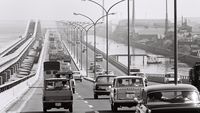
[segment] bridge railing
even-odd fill
[[[28,52],[28,51],[33,43],[35,42],[35,38],[31,38],[27,41],[26,42],[26,43],[19,48],[16,52],[5,57],[1,58],[0,65],[0,72],[4,71],[6,69],[14,64],[19,61],[22,56],[27,52]]]
[[[6,113],[6,110],[9,108],[18,100],[35,84],[37,80],[41,78],[42,80],[43,68],[43,63],[45,59],[45,53],[47,49],[47,45],[45,42],[44,45],[41,51],[41,53],[37,67],[35,75],[34,73],[33,73],[28,76],[27,76],[16,81],[11,82],[0,86],[0,113]]]

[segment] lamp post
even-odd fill
[[[108,59],[109,61],[108,56],[108,37],[109,39],[108,34],[108,19],[109,11],[116,5],[126,0],[123,0],[119,1],[114,4],[109,8],[108,9],[107,11],[104,7],[105,6],[103,6],[100,4],[92,0],[87,0],[98,5],[99,6],[105,11],[106,15],[106,73],[108,73]],[[103,3],[104,5],[104,0]]]
[[[83,14],[79,13],[72,13],[75,15],[79,15],[84,17],[90,20],[92,23],[94,27],[94,78],[96,78],[96,59],[95,61],[96,53],[96,26],[99,20],[105,17],[106,16],[108,15],[104,15],[95,21],[94,21],[89,17]],[[116,13],[109,13],[111,14],[107,14],[109,15],[113,15]]]
[[[178,66],[177,67],[178,57],[178,51],[177,53],[178,49],[177,34],[177,0],[174,0],[174,76],[175,84],[177,84],[177,68]]]
[[[88,24],[86,26],[84,26],[78,23],[74,23],[81,27],[82,29],[81,29],[81,70],[82,70],[82,64],[84,63],[82,62],[82,43],[83,43],[83,37],[82,37],[82,34],[83,32],[82,31],[85,30],[86,33],[87,31],[86,29],[88,26],[92,24]],[[86,41],[87,44],[87,41]],[[87,63],[86,64],[87,64]],[[86,66],[87,67],[87,66]],[[87,69],[87,68],[86,69]]]
[[[131,63],[130,58],[131,60],[130,53],[130,22],[129,24],[130,20],[130,16],[129,13],[130,15],[129,10],[130,5],[129,0],[127,0],[127,14],[128,12],[127,17],[128,15],[127,20],[127,30],[128,38],[127,36],[128,40],[127,39],[128,43],[127,41],[128,45],[127,43],[128,48],[127,46],[128,50],[128,67],[127,65],[128,69],[128,75],[130,75],[130,61]]]

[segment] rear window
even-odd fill
[[[130,69],[130,72],[140,72],[140,69]]]
[[[69,89],[70,88],[69,81],[46,81],[46,85],[45,89],[48,90],[56,90]]]
[[[164,104],[179,103],[198,103],[200,102],[199,97],[197,93],[198,92],[192,91],[158,91],[160,92],[156,92],[148,93],[147,96],[148,96],[147,101],[148,104]]]
[[[112,83],[114,79],[114,77],[108,77],[110,76],[106,77],[98,77],[96,81],[98,83]]]
[[[137,86],[143,86],[143,82],[142,78],[119,78],[117,81],[117,87],[124,87]]]

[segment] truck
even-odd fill
[[[72,87],[70,83],[70,77],[66,76],[64,75],[66,74],[60,74],[60,62],[54,61],[46,61],[48,62],[44,62],[44,81],[43,96],[42,101],[43,99],[43,111],[46,112],[50,109],[53,108],[60,108],[69,109],[70,112],[73,112],[73,96]]]
[[[194,86],[200,91],[200,62],[196,62],[194,66],[190,69],[189,74],[189,82]]]

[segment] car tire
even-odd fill
[[[96,94],[94,94],[94,99],[98,99],[98,95]]]
[[[69,106],[69,111],[72,112],[73,112],[73,105],[71,104],[70,108]]]
[[[113,102],[111,105],[111,109],[114,113],[115,112],[117,111],[117,107],[116,104],[115,106]]]
[[[47,111],[47,110],[43,105],[43,112],[46,113]]]
[[[80,79],[80,82],[82,82],[82,79]]]

